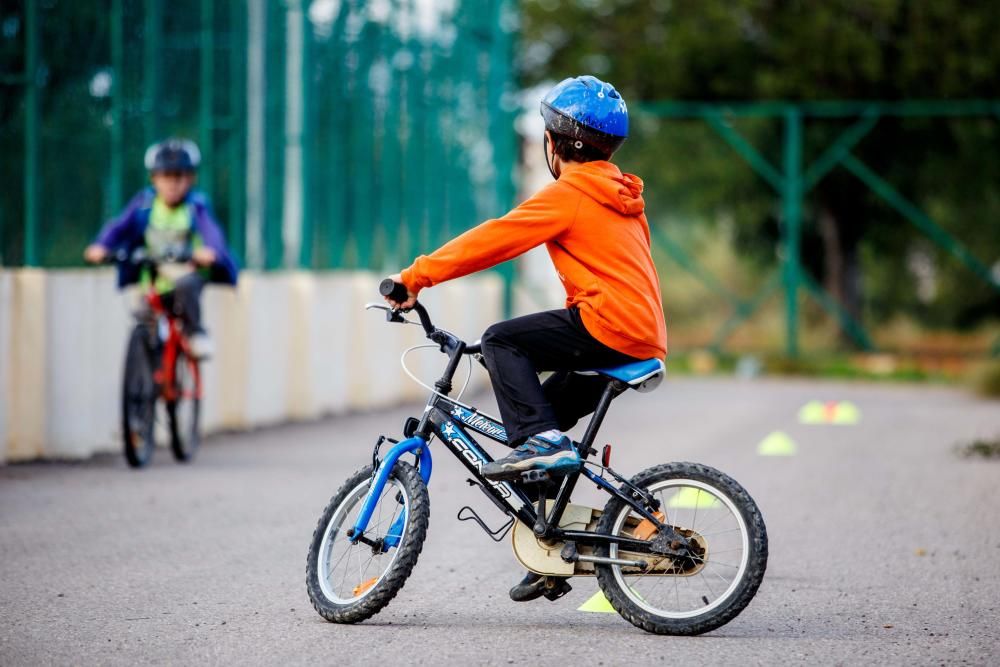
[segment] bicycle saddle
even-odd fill
[[[655,389],[662,380],[665,373],[665,365],[662,359],[651,359],[643,361],[636,362],[612,368],[592,369],[578,372],[585,375],[601,374],[626,383],[632,388],[644,393]]]

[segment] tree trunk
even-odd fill
[[[824,267],[823,284],[828,293],[854,318],[860,321],[862,302],[859,255],[861,225],[857,222],[862,219],[863,213],[858,208],[848,205],[835,208],[828,206],[821,207],[817,220],[818,231],[823,245]]]

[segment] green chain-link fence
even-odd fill
[[[82,247],[146,180],[141,161],[146,145],[174,134],[197,140],[205,157],[199,185],[210,195],[233,248],[249,267],[391,268],[481,220],[501,213],[513,200],[517,144],[512,122],[516,107],[512,58],[517,18],[514,0],[439,2],[432,0],[272,0],[223,2],[219,0],[113,0],[83,3],[66,0],[11,0],[0,9],[0,173],[5,184],[0,205],[0,265],[67,266],[79,264]]]

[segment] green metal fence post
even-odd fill
[[[352,115],[347,110],[354,107],[349,101],[351,93],[349,74],[346,64],[345,31],[351,8],[349,2],[343,1],[332,27],[327,57],[334,78],[331,111],[329,119],[329,143],[326,147],[329,168],[326,179],[329,189],[329,199],[327,208],[328,246],[329,268],[342,268],[345,262],[349,230],[350,190],[348,180],[350,175],[347,169]]]
[[[123,36],[123,15],[122,0],[112,0],[111,7],[110,23],[112,74],[111,101],[111,126],[110,185],[109,200],[106,213],[110,215],[121,208],[123,204],[123,194],[124,114],[124,59]]]
[[[229,69],[230,87],[229,91],[228,120],[229,162],[228,166],[229,180],[229,201],[228,240],[241,262],[245,260],[245,233],[246,219],[244,213],[246,186],[246,167],[243,156],[245,138],[243,129],[246,112],[246,104],[243,94],[246,78],[244,67],[247,56],[246,49],[247,40],[246,35],[247,26],[244,21],[246,16],[244,3],[234,2],[230,4]]]
[[[145,123],[145,141],[148,146],[159,139],[160,65],[162,25],[162,0],[146,0],[144,56],[145,82],[143,108]]]
[[[801,166],[802,150],[802,118],[800,109],[790,105],[784,112],[784,150],[783,161],[784,175],[782,191],[784,268],[784,275],[786,299],[786,352],[788,356],[794,358],[798,356],[798,321],[797,302],[800,277],[800,232],[802,208]]]
[[[38,248],[38,159],[39,147],[38,32],[38,0],[27,0],[25,8],[26,16],[26,38],[25,43],[26,81],[25,132],[24,181],[25,213],[24,259],[26,266],[33,267],[39,265]]]
[[[499,60],[503,65],[496,68],[496,74],[490,84],[491,90],[501,87],[502,91],[495,103],[498,107],[491,106],[499,122],[491,136],[496,148],[496,170],[498,209],[494,215],[502,214],[514,204],[517,188],[515,184],[518,149],[518,135],[514,128],[517,112],[513,103],[516,93],[511,63],[516,62],[518,8],[516,0],[497,0],[497,16],[491,23],[495,27],[493,33],[495,43],[494,52],[491,56],[491,74],[494,70],[494,59]],[[504,283],[503,313],[505,318],[512,317],[514,300],[514,284],[516,277],[516,267],[512,261],[500,266]]]
[[[300,242],[298,262],[299,269],[313,267],[314,229],[311,204],[313,192],[312,183],[313,176],[312,167],[313,120],[311,87],[313,62],[311,45],[312,39],[312,30],[309,18],[309,2],[303,1],[300,8],[302,50],[300,74],[301,80],[300,159],[301,163],[301,207]]]
[[[406,75],[406,114],[407,138],[403,158],[407,166],[404,175],[406,193],[405,214],[407,225],[407,248],[405,262],[410,261],[421,253],[430,250],[424,243],[423,232],[426,209],[423,204],[425,200],[427,171],[424,166],[426,158],[426,107],[424,95],[425,77],[423,47],[417,35],[417,13],[414,0],[406,0],[408,30],[407,49],[410,60]]]
[[[391,3],[392,16],[385,27],[384,53],[388,74],[385,105],[386,110],[383,121],[381,185],[382,192],[386,193],[381,211],[383,251],[383,265],[392,270],[409,264],[408,258],[402,256],[404,251],[403,234],[397,234],[403,217],[405,194],[401,157],[402,153],[402,114],[404,89],[402,85],[403,73],[398,66],[397,56],[404,47],[399,34],[397,19],[401,11],[400,3],[395,1]]]
[[[290,9],[285,2],[268,2],[265,10],[266,24],[264,28],[265,60],[265,85],[266,89],[264,111],[265,126],[264,133],[264,201],[263,212],[264,270],[279,270],[283,264],[284,189],[285,158],[286,144],[285,120],[287,88],[286,48],[287,28]]]
[[[372,268],[374,231],[378,220],[373,212],[377,206],[375,199],[375,162],[373,158],[374,140],[374,108],[370,83],[371,68],[374,61],[378,38],[375,26],[369,21],[364,24],[359,37],[357,69],[354,73],[354,99],[358,109],[357,130],[350,133],[351,152],[348,172],[353,188],[349,196],[352,216],[350,221],[358,268]],[[360,1],[357,5],[357,11],[362,11],[364,6]]]
[[[200,45],[199,140],[204,166],[200,171],[200,185],[210,196],[214,195],[214,174],[216,167],[214,160],[214,79],[215,61],[214,0],[201,0],[201,28],[199,38]]]

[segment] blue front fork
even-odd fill
[[[400,442],[392,447],[380,463],[352,533],[351,541],[356,543],[367,528],[386,483],[396,463],[403,454],[414,453],[419,459],[419,471],[425,484],[429,482],[432,470],[432,460],[427,441],[418,435]],[[399,545],[406,522],[406,511],[405,507],[389,529],[383,541],[383,551]]]

